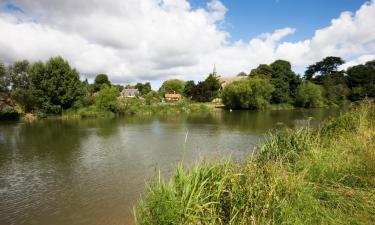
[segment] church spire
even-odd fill
[[[215,77],[217,77],[216,64],[214,64],[213,73],[211,74]]]

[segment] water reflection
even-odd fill
[[[245,156],[268,130],[283,124],[290,127],[299,126],[310,116],[315,123],[329,116],[338,115],[338,110],[319,109],[315,110],[294,110],[258,112],[250,111],[218,111],[211,114],[180,116],[172,115],[157,117],[143,117],[133,116],[124,118],[62,121],[58,120],[46,120],[30,124],[22,123],[0,123],[0,224],[54,224],[58,225],[73,224],[129,224],[131,220],[130,209],[144,189],[144,181],[152,177],[159,168],[164,175],[171,174],[176,164],[182,160],[188,164],[198,160],[211,160],[231,155],[235,158]]]

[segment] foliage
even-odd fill
[[[94,91],[96,92],[100,90],[102,86],[102,85],[106,84],[107,85],[111,85],[110,81],[109,80],[107,75],[105,74],[99,74],[97,75],[96,75],[94,83]]]
[[[170,79],[172,80],[167,80],[163,82],[162,86],[160,87],[159,92],[163,94],[161,95],[165,95],[167,93],[177,93],[181,94],[184,92],[185,82],[181,80],[175,79]]]
[[[103,85],[102,85],[101,89],[98,93],[95,100],[95,104],[97,108],[101,111],[112,111],[112,112],[116,111],[117,99],[120,94],[119,90],[114,86],[110,86],[110,85],[105,84]]]
[[[315,129],[309,127],[292,130],[285,130],[270,134],[266,142],[260,145],[255,157],[251,156],[244,162],[238,165],[232,162],[220,163],[204,163],[188,169],[182,166],[177,167],[175,174],[170,181],[163,180],[160,175],[153,181],[148,184],[146,194],[134,212],[136,224],[148,225],[157,224],[372,224],[375,219],[375,163],[375,140],[373,136],[375,132],[375,107],[367,105],[325,123],[322,127]]]
[[[148,82],[144,83],[146,84],[138,83],[136,84],[135,87],[139,92],[140,95],[143,96],[147,94],[152,91],[151,86],[152,85]]]
[[[243,80],[234,82],[227,85],[224,89],[222,93],[222,98],[223,102],[228,108],[239,109],[262,109],[267,107],[272,96],[274,89],[273,85],[267,79],[257,78],[248,78]]]
[[[248,76],[254,77],[267,78],[271,78],[272,76],[272,70],[271,66],[265,64],[261,64],[255,69],[251,70],[250,75]]]
[[[297,89],[296,98],[296,104],[301,107],[310,108],[320,107],[323,106],[323,100],[321,88],[319,86],[308,81],[304,81]]]
[[[6,68],[2,62],[0,62],[0,94],[3,93],[4,93],[8,92],[9,82],[7,74]]]
[[[196,85],[194,81],[192,80],[188,80],[190,81],[185,82],[184,92],[183,92],[186,97],[191,97],[193,95],[194,89]]]
[[[14,107],[8,105],[4,105],[6,106],[0,108],[0,120],[14,120],[18,119],[20,115]]]
[[[354,101],[363,99],[367,96],[368,97],[375,97],[375,60],[367,62],[365,65],[360,65],[354,66],[348,69],[347,71],[349,88],[353,89],[351,94],[350,94],[349,98]]]
[[[308,66],[308,67],[305,73],[305,79],[308,80],[313,80],[311,81],[317,80],[321,77],[329,76],[329,75],[338,71],[338,67],[343,64],[345,63],[345,61],[339,57],[329,56],[322,60],[312,65]],[[316,75],[319,77],[314,77]]]

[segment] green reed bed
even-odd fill
[[[307,127],[294,130],[285,130],[272,133],[254,156],[249,156],[245,163],[237,164],[229,161],[224,163],[207,163],[187,168],[179,165],[173,178],[167,181],[159,177],[148,184],[147,192],[139,204],[134,210],[135,219],[137,224],[375,224],[375,108],[373,102],[368,102],[359,107],[334,119],[325,122],[321,127],[314,129]]]

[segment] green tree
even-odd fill
[[[320,86],[313,83],[309,81],[304,81],[299,87],[298,85],[296,96],[296,102],[297,106],[308,108],[312,108],[319,107],[323,106],[323,100],[321,88]]]
[[[138,90],[140,95],[144,96],[148,94],[148,93],[152,91],[151,86],[152,85],[148,82],[144,83],[146,84],[138,83],[135,85],[135,88]]]
[[[107,84],[103,84],[100,91],[98,93],[96,97],[96,101],[95,103],[98,109],[104,111],[110,111],[114,112],[116,109],[117,98],[120,94],[119,90],[115,86],[111,86]]]
[[[348,85],[351,90],[352,90],[350,95],[349,98],[353,101],[360,100],[366,97],[375,97],[375,60],[367,62],[365,65],[357,65],[352,67],[347,70],[348,81]]]
[[[0,94],[4,94],[4,93],[8,92],[9,82],[8,75],[7,77],[7,72],[6,68],[2,62],[0,62]]]
[[[233,82],[227,85],[224,89],[222,93],[222,98],[223,102],[228,108],[239,109],[261,109],[267,107],[271,99],[274,88],[272,84],[270,83],[268,79],[264,79],[255,77],[256,78],[249,78],[242,80]]]
[[[95,92],[99,91],[104,84],[111,85],[111,84],[109,80],[107,75],[105,74],[100,74],[96,75],[94,82],[94,90]]]
[[[275,86],[275,90],[273,94],[271,102],[274,103],[280,103],[289,102],[290,100],[295,98],[296,89],[301,82],[301,78],[292,71],[290,62],[283,60],[277,60],[270,65],[272,70],[271,83]]]
[[[82,85],[77,71],[71,68],[68,62],[61,57],[55,57],[50,59],[44,64],[40,62],[33,64],[30,70],[30,76],[33,88],[38,99],[39,107],[44,111],[48,113],[60,113],[64,109],[70,108],[76,100],[82,96]]]
[[[215,97],[216,98],[221,87],[221,83],[218,77],[214,76],[215,75],[210,74],[205,80],[204,82],[207,89],[208,95],[208,101],[212,101]]]
[[[163,95],[167,93],[177,93],[182,94],[184,91],[185,84],[184,81],[176,79],[169,79],[171,80],[166,80],[162,85],[159,90],[159,92],[163,94]]]
[[[269,78],[273,77],[272,76],[272,70],[271,66],[265,64],[261,64],[255,69],[251,70],[250,75],[252,77]]]
[[[10,65],[8,69],[10,85],[13,92],[19,89],[27,89],[30,83],[29,75],[30,63],[26,60],[20,60],[22,61],[17,61],[11,65]]]
[[[184,92],[183,92],[185,96],[190,97],[191,97],[193,93],[193,89],[194,89],[196,85],[194,81],[192,80],[190,80],[185,83]]]

